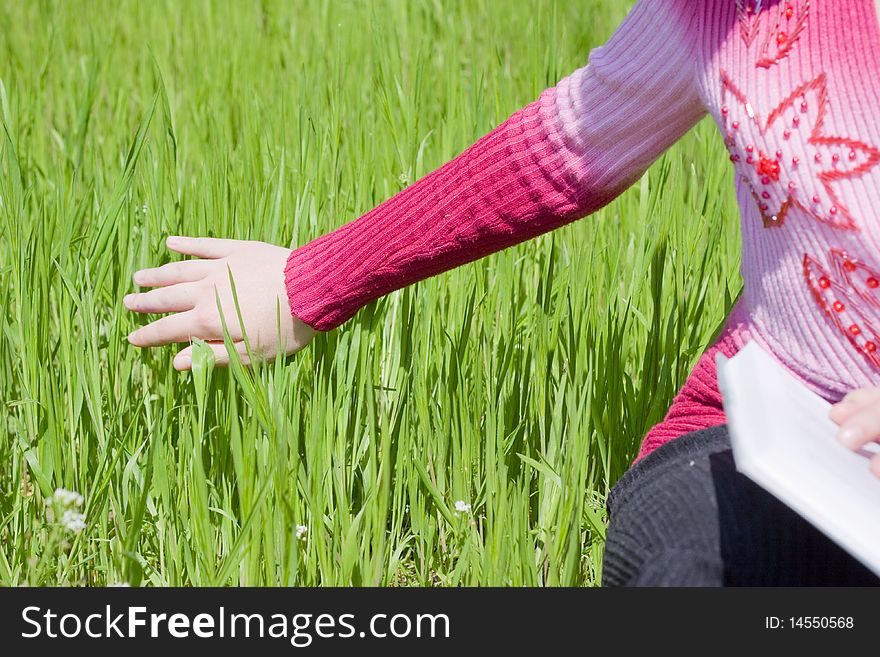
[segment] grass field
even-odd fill
[[[287,361],[255,368],[172,370],[172,348],[140,351],[126,342],[127,332],[149,320],[123,310],[133,270],[169,261],[163,242],[168,233],[245,238],[295,246],[347,222],[449,159],[570,71],[586,64],[589,50],[608,38],[629,4],[605,0],[505,3],[488,0],[273,1],[31,2],[0,1],[0,585],[594,585],[601,576],[606,494],[634,456],[644,432],[658,420],[740,290],[738,216],[723,143],[706,121],[667,154],[627,193],[591,218],[382,299]],[[57,487],[81,493],[82,501],[52,497]]]

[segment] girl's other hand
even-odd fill
[[[838,437],[839,441],[850,449],[856,451],[873,441],[880,441],[880,387],[868,387],[854,390],[849,393],[838,403],[833,405],[828,416],[840,426]],[[880,478],[880,454],[876,454],[871,458],[870,465],[871,471]]]
[[[244,363],[248,362],[242,328],[239,322],[229,277],[231,271],[247,337],[253,352],[271,360],[279,353],[288,355],[305,347],[315,335],[315,330],[291,314],[284,281],[284,269],[291,250],[258,241],[171,236],[167,238],[166,245],[169,250],[199,258],[174,262],[155,268],[139,270],[132,276],[136,286],[156,288],[147,292],[126,295],[123,302],[128,310],[141,313],[172,313],[132,332],[128,337],[130,343],[139,347],[152,347],[188,341],[195,337],[207,341],[214,352],[217,365],[227,365],[230,359],[223,342],[223,326],[217,304],[217,294],[230,336]],[[187,346],[175,356],[173,363],[176,370],[192,369],[192,346]],[[278,306],[280,306],[280,336],[278,325]]]

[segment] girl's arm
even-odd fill
[[[222,341],[224,319],[237,352],[245,356],[244,331],[255,351],[267,357],[299,350],[311,340],[315,331],[336,328],[367,303],[387,293],[553,229],[601,208],[634,182],[657,157],[703,116],[705,110],[698,93],[693,63],[698,25],[698,4],[690,0],[640,0],[608,42],[590,53],[589,64],[561,81],[451,161],[356,220],[293,251],[260,242],[201,238],[169,238],[168,248],[197,258],[136,272],[134,283],[157,290],[126,296],[125,307],[141,313],[173,313],[133,332],[128,339],[135,346],[148,347],[200,338],[210,343],[221,366],[230,360]],[[239,324],[229,280],[230,271],[239,290],[249,291],[239,297],[243,327]],[[192,347],[185,347],[174,359],[176,369],[190,369]],[[279,332],[278,311],[282,303],[284,315]]]
[[[697,92],[693,67],[697,9],[687,0],[641,0],[604,47],[593,50],[588,64],[541,94],[540,98],[517,113],[454,159],[353,222],[290,253],[285,272],[288,297],[293,314],[315,329],[330,330],[348,319],[363,305],[392,291],[525,240],[592,213],[612,200],[642,175],[648,166],[701,118],[705,111]]]

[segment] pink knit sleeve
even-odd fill
[[[366,303],[397,289],[544,233],[601,208],[638,179],[655,159],[703,116],[705,109],[698,95],[693,63],[697,13],[688,0],[641,0],[605,45],[590,52],[589,65],[574,72],[453,159],[356,220],[291,252],[284,272],[291,313],[318,330],[329,330],[344,322]]]

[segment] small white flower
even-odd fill
[[[146,215],[148,211],[148,207],[146,203],[145,203],[140,207],[142,214]]]
[[[455,515],[458,515],[459,513],[466,514],[471,514],[471,504],[466,502],[462,500],[457,500],[454,505],[455,511]]]
[[[307,533],[308,529],[306,525],[296,525],[296,539],[305,541],[307,537]]]
[[[58,487],[54,492],[45,502],[47,520],[51,523],[58,523],[66,530],[75,533],[80,533],[86,526],[85,515],[78,510],[83,505],[84,499],[78,492]]]
[[[77,534],[86,528],[85,515],[73,510],[69,509],[64,511],[60,521],[62,526],[69,531]]]
[[[78,507],[82,506],[83,502],[83,497],[79,493],[62,488],[57,488],[52,496],[46,500],[46,506],[56,505],[63,508]]]
[[[64,488],[56,488],[54,493],[46,499],[46,519],[50,522],[55,522],[61,517],[60,523],[72,531],[80,531],[85,524],[80,525],[76,520],[84,517],[77,509],[83,505],[83,497],[75,491]]]

